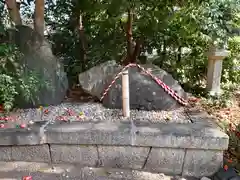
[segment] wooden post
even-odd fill
[[[207,89],[211,95],[217,95],[221,93],[220,85],[221,85],[222,64],[223,59],[227,56],[228,56],[228,51],[227,51],[223,49],[218,49],[214,47],[212,47],[209,52],[208,55],[208,64],[207,81]]]
[[[129,92],[129,80],[128,69],[126,70],[122,73],[122,99],[123,115],[125,117],[130,117],[130,107]]]

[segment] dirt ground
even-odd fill
[[[19,179],[28,180],[71,180],[129,180],[197,180],[197,178],[184,178],[177,176],[168,176],[163,174],[153,173],[141,171],[121,169],[103,168],[81,167],[71,165],[67,164],[54,164],[51,166],[45,163],[29,162],[0,162],[0,180],[21,180]]]

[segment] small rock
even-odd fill
[[[185,178],[181,177],[177,180],[187,180]]]
[[[159,175],[162,180],[165,176],[163,173],[160,173]]]
[[[202,177],[201,180],[211,180],[211,179],[206,177]]]
[[[30,120],[29,123],[30,125],[34,124],[34,121]]]
[[[57,168],[53,167],[51,168],[52,172],[55,172],[57,170],[55,169]]]

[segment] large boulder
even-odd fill
[[[168,94],[149,76],[140,70],[136,67],[130,67],[129,70],[130,99],[130,109],[147,110],[170,110],[178,108],[182,105],[179,103]],[[85,75],[85,78],[81,79],[81,82],[88,82],[88,87],[95,87],[86,89],[86,86],[81,86],[92,95],[97,95],[97,97],[101,97],[105,88],[109,85],[114,78],[116,74],[120,71],[119,66],[116,68],[112,68],[112,72],[108,75],[107,71],[102,71],[103,67],[107,67],[102,64],[91,69],[84,73],[90,76],[98,76],[98,83],[94,82],[92,83]],[[187,95],[177,81],[173,79],[173,77],[165,71],[154,65],[150,64],[146,64],[144,65],[140,65],[149,71],[154,75],[160,79],[180,96],[186,99]],[[108,108],[114,108],[118,109],[122,108],[122,82],[120,77],[114,84],[106,95],[103,100],[103,105]],[[111,69],[109,66],[107,69]],[[109,64],[108,62],[104,65]]]
[[[91,95],[100,99],[105,88],[108,83],[106,80],[107,80],[110,75],[110,77],[112,76],[117,72],[121,70],[121,66],[119,65],[114,61],[108,61],[92,68],[91,69],[80,74],[79,75],[79,83],[83,90]]]
[[[68,82],[67,77],[62,64],[53,54],[52,51],[51,46],[44,37],[43,37],[31,28],[27,26],[20,25],[16,26],[16,30],[11,32],[11,36],[20,50],[23,54],[23,57],[21,61],[21,66],[25,67],[25,73],[33,72],[39,74],[41,78],[41,81],[45,81],[45,83],[48,83],[48,89],[45,85],[35,94],[36,98],[31,102],[27,102],[22,98],[17,99],[17,106],[24,108],[37,107],[41,105],[55,105],[61,103],[65,97],[68,87]]]

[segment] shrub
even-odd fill
[[[34,102],[38,100],[36,95],[42,87],[49,88],[48,82],[43,82],[40,75],[39,75],[33,71],[25,70],[26,66],[25,68],[21,63],[22,55],[14,45],[6,43],[2,43],[0,46],[0,102],[3,106],[5,111],[8,111],[16,105],[16,99],[20,99],[26,102]]]

